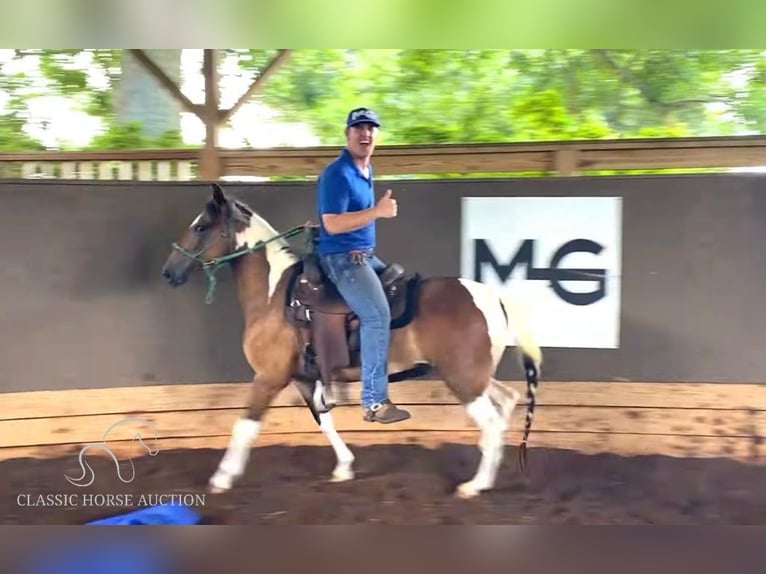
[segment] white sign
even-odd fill
[[[524,298],[529,303],[532,326],[542,347],[619,348],[621,288],[622,200],[618,197],[464,197],[462,205],[461,256],[461,276],[489,284]]]

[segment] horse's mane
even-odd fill
[[[240,198],[232,197],[231,204],[236,214],[239,211],[240,219],[248,225],[252,224],[254,217],[257,223],[273,237],[279,233],[265,218],[258,213]],[[278,240],[278,250],[300,260],[302,252],[294,248],[285,240]]]

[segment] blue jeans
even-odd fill
[[[362,384],[361,401],[362,407],[368,407],[388,399],[388,360],[390,337],[390,309],[380,280],[376,272],[385,269],[385,264],[371,251],[360,263],[355,263],[348,253],[332,254],[319,257],[320,265],[355,314],[359,317],[360,326],[361,382]]]

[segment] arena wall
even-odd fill
[[[389,186],[399,202],[399,218],[378,222],[379,256],[425,275],[461,275],[500,285],[505,278],[511,291],[525,297],[546,355],[531,445],[596,451],[758,459],[766,431],[766,400],[762,375],[766,370],[766,308],[760,301],[766,278],[766,176],[738,174],[658,177],[392,181],[377,185],[380,194]],[[104,431],[128,412],[152,415],[165,446],[224,445],[232,423],[246,403],[251,374],[240,349],[242,324],[228,271],[221,271],[213,305],[203,302],[207,286],[203,273],[175,291],[164,284],[159,271],[172,243],[200,210],[211,191],[202,183],[17,181],[0,183],[3,213],[0,235],[6,255],[0,269],[0,288],[5,302],[0,320],[0,451],[7,457],[50,445],[75,446],[100,439]],[[438,381],[406,381],[392,386],[393,397],[412,406],[413,419],[393,430],[373,428],[361,421],[356,405],[359,384],[352,385],[335,419],[338,429],[374,440],[388,440],[398,431],[438,433],[448,439],[474,432],[473,426]],[[313,184],[228,184],[224,187],[281,229],[315,219]],[[274,440],[292,434],[320,439],[310,415],[288,388],[269,417],[264,432]],[[523,391],[515,364],[509,356],[501,365],[499,377]],[[519,413],[508,440],[515,445],[523,417]]]

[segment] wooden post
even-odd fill
[[[203,57],[203,71],[205,87],[205,102],[202,116],[206,130],[205,144],[200,157],[200,178],[207,181],[215,181],[222,177],[220,159],[218,153],[218,130],[220,125],[219,106],[218,49],[205,49]]]
[[[204,123],[206,130],[205,144],[199,155],[199,164],[200,168],[199,179],[214,181],[225,175],[218,148],[218,131],[248,99],[261,90],[268,78],[276,72],[290,57],[292,50],[280,50],[276,56],[261,72],[241,98],[228,110],[219,109],[220,102],[218,69],[219,49],[203,49],[203,71],[205,87],[205,102],[202,106],[192,103],[181,91],[174,81],[168,77],[162,69],[141,49],[129,50],[137,59],[183,107],[188,112],[194,113]]]
[[[578,175],[578,150],[574,149],[559,149],[554,152],[554,170],[557,177],[566,177]]]

